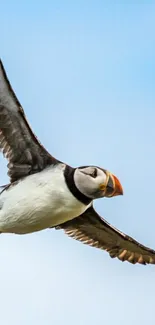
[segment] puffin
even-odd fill
[[[123,188],[118,178],[108,170],[97,166],[88,165],[74,168],[52,156],[44,147],[33,132],[27,120],[23,109],[8,79],[2,60],[0,60],[0,149],[4,156],[8,161],[8,175],[10,179],[10,183],[1,187],[0,196],[0,233],[24,234],[28,234],[50,228],[61,229],[70,237],[90,246],[98,248],[108,252],[111,258],[117,258],[121,261],[127,261],[133,264],[155,264],[155,251],[141,244],[131,237],[120,231],[114,227],[98,214],[93,205],[94,200],[105,197],[110,198],[121,195],[123,195]]]

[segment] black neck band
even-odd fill
[[[81,202],[86,205],[88,205],[92,200],[93,199],[89,198],[79,191],[75,184],[74,179],[74,173],[76,169],[73,168],[67,165],[66,164],[65,172],[64,170],[64,175],[66,182],[67,185],[70,191],[74,196],[75,197]]]

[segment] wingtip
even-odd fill
[[[3,62],[2,61],[1,56],[0,59],[0,65],[3,70],[4,70]]]

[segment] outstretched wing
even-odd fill
[[[0,61],[0,147],[5,157],[9,160],[8,167],[8,175],[10,176],[11,182],[13,182],[29,174],[34,173],[43,169],[48,165],[53,164],[57,162],[57,160],[49,154],[46,150],[39,142],[36,137],[33,133],[27,121],[23,110],[10,84],[1,60]]]
[[[64,229],[65,233],[69,236],[86,244],[105,250],[109,253],[112,258],[116,257],[122,261],[127,261],[134,264],[136,263],[145,264],[155,264],[155,251],[142,245],[135,240],[112,226],[106,221],[99,216],[92,206],[82,214],[82,215],[70,221],[64,223],[56,227],[56,229]]]

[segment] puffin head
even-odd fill
[[[110,172],[106,170],[96,166],[82,166],[84,167],[79,167],[75,169],[74,176],[74,181],[75,185],[80,192],[87,197],[93,200],[98,198],[105,197],[109,198],[114,196],[123,195],[123,189],[121,184],[117,177]]]

